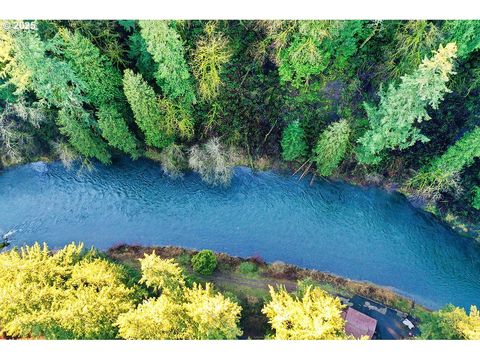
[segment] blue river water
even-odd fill
[[[307,181],[273,172],[253,172],[247,168],[237,167],[229,187],[212,187],[203,183],[197,174],[190,173],[179,179],[168,178],[157,164],[144,160],[133,162],[124,158],[109,166],[96,165],[93,171],[79,171],[78,165],[67,171],[60,163],[35,163],[8,169],[0,173],[0,234],[15,229],[12,245],[32,244],[37,241],[46,242],[53,249],[73,241],[103,249],[122,243],[148,245],[174,245],[199,249],[210,249],[244,257],[258,255],[268,261],[280,261],[323,271],[358,280],[365,280],[391,288],[431,308],[438,308],[448,303],[468,307],[472,304],[480,305],[480,246],[474,241],[457,235],[429,214],[413,207],[403,196],[372,187],[364,188],[340,182],[318,181],[312,185]]]

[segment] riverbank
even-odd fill
[[[140,268],[139,258],[154,251],[159,256],[166,259],[173,259],[181,265],[191,282],[211,282],[220,290],[238,301],[244,310],[242,314],[241,323],[246,338],[262,338],[270,329],[266,318],[261,312],[264,303],[268,296],[268,286],[282,285],[290,292],[296,291],[298,281],[306,281],[320,287],[332,295],[345,299],[349,299],[357,295],[370,299],[406,314],[416,317],[429,310],[398,294],[389,289],[378,286],[371,283],[355,281],[324,272],[304,268],[279,262],[268,263],[259,257],[244,258],[221,253],[216,253],[218,264],[217,268],[211,276],[203,276],[194,272],[190,264],[191,257],[198,252],[195,250],[172,246],[159,246],[147,247],[122,244],[109,249],[106,253],[109,258],[126,266],[130,269],[133,276],[138,276]]]

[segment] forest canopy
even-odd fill
[[[478,94],[480,90],[480,22],[459,20],[411,21],[381,20],[237,21],[106,21],[54,21],[40,20],[23,30],[10,30],[2,25],[0,34],[0,165],[7,166],[43,157],[59,158],[67,164],[74,160],[110,163],[118,156],[147,157],[160,162],[170,176],[179,176],[188,168],[200,172],[204,180],[212,184],[229,184],[232,166],[240,163],[254,167],[261,163],[282,163],[294,169],[324,177],[353,178],[360,182],[380,178],[396,183],[408,194],[421,197],[432,205],[447,207],[458,214],[473,219],[479,215],[480,157]]]

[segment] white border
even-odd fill
[[[323,359],[327,360],[348,359],[358,360],[389,359],[455,359],[468,358],[475,359],[478,354],[480,341],[417,341],[413,340],[397,341],[252,341],[245,340],[227,341],[35,341],[0,341],[0,353],[3,359],[46,359],[50,360],[81,359],[111,359],[118,360],[163,359],[174,360],[187,358],[191,360],[203,359],[214,360],[255,360],[280,359],[297,360]]]
[[[0,18],[7,19],[145,19],[153,18],[160,19],[322,19],[480,19],[479,2],[475,0],[333,0],[175,0],[61,0],[4,0],[1,5]]]

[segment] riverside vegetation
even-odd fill
[[[418,200],[427,209],[470,233],[478,223],[480,211],[480,134],[477,99],[480,91],[480,21],[145,21],[41,21],[15,31],[8,20],[0,23],[0,166],[4,167],[33,160],[59,158],[67,167],[75,160],[90,166],[93,160],[108,164],[125,153],[133,159],[146,157],[159,162],[170,176],[179,177],[187,168],[199,172],[203,180],[213,185],[229,184],[234,164],[268,167],[278,163],[295,169],[304,176],[335,177],[354,181],[399,184],[399,190]],[[38,245],[0,254],[1,267],[9,270],[0,272],[0,330],[9,337],[82,338],[235,338],[241,335],[240,321],[241,307],[229,296],[217,292],[210,284],[200,285],[184,274],[176,263],[150,255],[143,258],[141,275],[92,251],[84,252],[81,247],[73,244],[54,254]],[[294,296],[281,289],[272,291],[263,312],[271,324],[270,336],[278,338],[345,338],[340,303],[323,291],[310,287]],[[429,338],[479,338],[479,314],[475,306],[468,312],[451,306],[437,312],[423,314],[422,336]],[[294,321],[313,317],[322,319],[328,326],[317,329],[304,329]],[[213,267],[212,254],[199,256],[196,267],[207,274]],[[292,308],[297,316],[282,324],[282,310]],[[305,313],[311,304],[317,310]]]
[[[205,251],[197,253],[178,248],[147,248],[120,246],[104,254],[93,249],[85,250],[82,244],[70,244],[55,252],[38,244],[0,253],[0,265],[3,270],[0,274],[0,335],[9,338],[87,339],[233,339],[245,335],[263,338],[284,339],[352,339],[345,332],[345,322],[341,315],[344,308],[337,295],[355,292],[371,296],[395,307],[409,309],[409,302],[390,291],[367,284],[349,281],[326,274],[290,267],[284,264],[267,265],[257,258],[241,259]],[[468,315],[464,309],[449,305],[434,313],[417,306],[414,314],[421,319],[422,339],[480,339],[480,314],[474,305]],[[263,279],[269,287],[269,291],[251,287],[244,288],[210,275],[218,266],[225,272],[238,272],[250,277]],[[294,289],[286,289],[285,280],[290,288],[294,278],[299,280]]]

